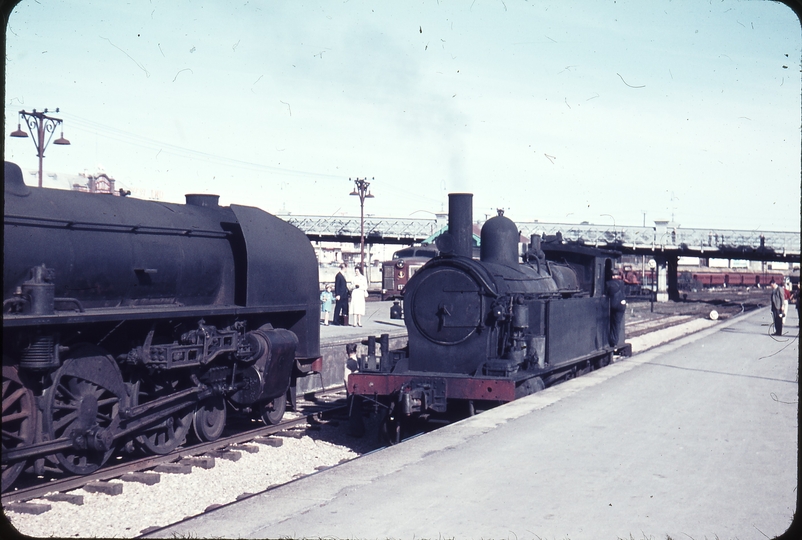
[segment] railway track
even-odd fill
[[[238,445],[250,442],[259,442],[265,444],[271,444],[269,436],[299,428],[327,422],[330,417],[338,411],[344,411],[347,405],[340,399],[336,399],[336,394],[344,392],[342,386],[315,393],[314,403],[303,406],[304,410],[298,418],[288,419],[277,425],[265,426],[235,433],[210,442],[196,444],[178,448],[169,454],[161,455],[151,455],[103,468],[91,474],[52,479],[43,483],[20,487],[15,490],[2,494],[0,501],[4,508],[23,512],[27,510],[35,512],[42,509],[36,508],[27,509],[17,504],[58,494],[92,485],[98,485],[106,481],[157,468],[161,465],[175,464],[192,467],[191,458],[207,455],[218,456],[224,459],[236,457],[226,452],[248,451]],[[320,399],[324,396],[335,396],[335,401],[321,404]],[[54,500],[64,498],[57,495]]]
[[[262,426],[240,432],[214,442],[179,448],[170,455],[145,457],[105,468],[90,476],[61,479],[36,486],[24,487],[3,495],[2,502],[4,509],[12,511],[14,525],[23,533],[46,537],[56,530],[68,536],[126,536],[146,534],[166,525],[241,498],[335,465],[376,449],[379,445],[371,439],[372,447],[352,438],[345,446],[357,452],[314,463],[302,471],[300,466],[286,474],[269,471],[271,480],[258,487],[244,486],[242,475],[259,475],[252,468],[268,462],[281,463],[295,459],[302,447],[312,453],[299,457],[303,461],[316,454],[334,437],[341,444],[348,439],[342,425],[345,414],[342,387],[336,387],[298,399],[303,412],[298,418],[290,419],[277,426]],[[124,485],[119,479],[134,472],[148,471],[163,465],[178,464],[187,460],[202,460],[211,453],[221,456],[218,466],[208,471],[198,466],[191,475],[163,474],[161,484],[152,487],[145,485],[131,486],[119,497],[88,493],[84,507],[54,501],[52,510],[43,514],[24,517],[18,505],[41,506],[48,505],[50,500],[66,500],[88,490],[80,488],[95,484]],[[161,505],[166,508],[189,493],[199,494],[198,490],[218,492],[215,499],[205,498],[191,509],[174,512],[167,518],[150,509],[160,503],[141,506],[142,496],[167,501]],[[683,323],[695,316],[686,314],[631,321],[627,329],[628,335],[638,335]],[[282,448],[271,448],[250,443],[265,442],[272,439],[284,441]],[[238,463],[226,462],[225,453],[247,452]],[[233,486],[225,496],[226,487],[216,482],[228,482]],[[213,484],[207,483],[210,473],[214,474]],[[281,432],[295,434],[290,437],[280,437]],[[254,447],[262,448],[258,455],[252,453]],[[138,508],[134,513],[130,509],[132,503]],[[108,523],[116,521],[113,529]],[[375,432],[374,425],[367,430]]]
[[[710,304],[681,303],[672,305],[671,309],[675,310],[674,314],[660,313],[649,314],[644,312],[644,304],[636,305],[635,312],[638,317],[646,317],[644,318],[626,319],[626,334],[628,339],[688,322],[695,319],[708,317],[710,312],[715,309],[719,312],[719,316],[723,318],[731,317],[761,307],[759,303],[749,302],[748,298],[741,302],[737,300],[733,302],[726,300],[720,305]]]
[[[183,460],[213,453],[225,456],[225,452],[237,451],[237,446],[276,434],[311,424],[325,422],[325,417],[346,406],[320,406],[320,401],[344,392],[343,386],[336,386],[306,397],[312,401],[298,400],[305,412],[297,418],[290,419],[274,426],[262,426],[223,437],[213,442],[199,443],[189,446],[183,446],[166,455],[151,455],[136,459],[122,457],[123,463],[107,466],[89,475],[55,478],[32,485],[23,485],[14,490],[2,495],[1,500],[3,507],[13,504],[42,498],[55,493],[63,493],[97,483],[105,482],[138,472],[147,471],[166,464],[179,464]],[[683,323],[694,318],[694,315],[674,315],[636,321],[628,321],[627,326],[627,335],[633,337]]]
[[[627,321],[626,326],[627,338],[634,337],[680,324],[696,318],[694,315],[674,315],[676,316],[659,317],[659,318],[636,321]]]

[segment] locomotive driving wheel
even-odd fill
[[[212,396],[199,403],[194,413],[192,423],[195,434],[200,441],[205,442],[211,442],[217,440],[222,434],[226,424],[226,404],[224,396]]]
[[[34,443],[36,424],[36,410],[33,392],[21,382],[17,368],[10,365],[3,365],[2,374],[2,450],[4,454],[8,450]],[[27,464],[24,460],[13,464],[2,464],[2,491],[9,489]]]
[[[261,416],[265,424],[270,425],[276,425],[280,423],[286,410],[286,393],[277,397],[270,401],[265,402],[262,406],[261,411]]]
[[[162,421],[145,428],[143,434],[137,437],[136,441],[142,450],[149,453],[161,455],[167,454],[183,443],[192,423],[194,411],[188,402],[187,407],[171,414]],[[178,381],[157,382],[145,380],[135,382],[133,396],[136,401],[133,405],[139,405],[170,395],[178,390]]]
[[[113,359],[100,348],[90,345],[78,346],[75,351],[54,374],[52,386],[46,390],[43,414],[43,429],[45,437],[50,440],[69,438],[72,442],[72,448],[55,454],[56,459],[64,471],[80,475],[89,474],[100,468],[115,451],[114,438],[119,426],[119,411],[127,406],[128,399],[121,373]]]

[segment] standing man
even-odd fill
[[[771,292],[771,311],[775,328],[775,332],[774,335],[778,336],[782,335],[782,331],[784,312],[784,307],[785,299],[783,290],[779,287],[773,278],[770,282]]]
[[[613,347],[618,346],[621,338],[624,334],[624,320],[626,309],[626,289],[620,275],[611,268],[607,268],[607,279],[605,284],[606,292],[610,302],[610,314],[609,345]]]
[[[337,275],[336,273],[334,290],[335,306],[332,324],[337,325],[344,325],[343,315],[348,315],[348,290],[347,281],[344,272],[346,266],[343,262],[340,266]]]

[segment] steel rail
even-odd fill
[[[296,419],[286,421],[274,426],[265,426],[243,432],[211,442],[197,444],[189,447],[177,449],[169,454],[148,456],[121,464],[104,467],[93,473],[83,476],[74,476],[4,493],[0,498],[0,503],[4,505],[15,502],[22,502],[40,498],[50,493],[67,491],[80,488],[92,482],[118,478],[127,473],[146,470],[161,464],[175,462],[187,457],[192,457],[223,449],[252,440],[258,437],[274,434],[307,424],[324,421],[322,416],[344,408],[346,405],[338,405],[321,410],[315,410]],[[328,393],[336,392],[336,388],[323,392]]]

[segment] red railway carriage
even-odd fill
[[[394,253],[392,260],[382,263],[382,301],[400,299],[404,289],[410,277],[427,262],[432,259],[439,253],[435,246],[425,245],[405,248]]]
[[[779,284],[784,283],[785,277],[779,272],[758,273],[752,272],[741,272],[730,270],[724,271],[704,271],[694,272],[690,274],[691,280],[703,287],[743,287],[768,286],[772,279]]]

